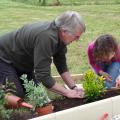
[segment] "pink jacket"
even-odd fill
[[[94,58],[93,54],[94,42],[96,41],[94,41],[90,43],[87,50],[88,57],[89,63],[92,67],[96,73],[99,73],[100,70],[102,70],[101,66],[97,64]],[[120,47],[119,47],[118,51],[115,56],[111,61],[114,62],[120,62]]]

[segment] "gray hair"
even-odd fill
[[[76,28],[77,29],[80,29],[81,32],[85,32],[86,26],[85,28],[85,24],[82,18],[79,14],[78,12],[72,11],[68,11],[64,13],[56,18],[55,21],[56,26],[63,30],[70,31],[68,32],[75,33]]]

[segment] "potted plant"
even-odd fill
[[[23,99],[13,94],[9,93],[8,92],[5,96],[4,100],[6,101],[6,107],[9,108],[16,108],[23,107],[31,109],[34,107],[32,105],[23,101]]]
[[[2,101],[0,102],[3,103],[6,108],[17,108],[21,107],[30,108],[30,109],[34,107],[33,106],[23,101],[23,99],[15,95],[15,88],[16,90],[14,83],[9,81],[10,80],[6,79],[5,82],[4,86],[3,84],[0,84],[1,98]]]
[[[6,94],[4,90],[5,85],[0,84],[0,118],[3,119],[9,120],[10,118],[11,113],[12,115],[13,110],[7,110],[5,107],[6,101],[4,99]]]
[[[30,104],[31,103],[34,107],[34,108],[36,111],[40,116],[43,115],[48,114],[53,112],[53,107],[49,98],[47,94],[45,89],[42,84],[36,85],[35,85],[34,81],[30,80],[29,82],[26,77],[27,76],[22,76],[23,81],[24,79],[24,84],[23,84],[25,88],[27,93],[27,97]]]
[[[5,84],[1,84],[0,87],[2,93],[0,94],[5,97],[2,98],[4,98],[3,101],[4,105],[9,108],[9,107],[12,108],[18,108],[18,102],[22,100],[18,97],[12,94],[16,93],[15,92],[15,86],[13,82],[9,82],[9,81],[6,77]]]
[[[101,76],[96,75],[92,70],[88,70],[85,75],[83,79],[83,85],[85,92],[86,97],[88,101],[94,101],[98,99],[101,95],[101,93],[105,90],[104,83],[104,78]]]

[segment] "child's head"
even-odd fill
[[[107,62],[111,60],[115,55],[117,51],[118,47],[118,44],[116,40],[112,35],[106,34],[104,35],[102,35],[97,38],[94,45],[93,55],[94,55],[96,61]]]

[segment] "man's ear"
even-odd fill
[[[65,35],[65,31],[64,30],[60,30],[61,37],[64,37]]]

